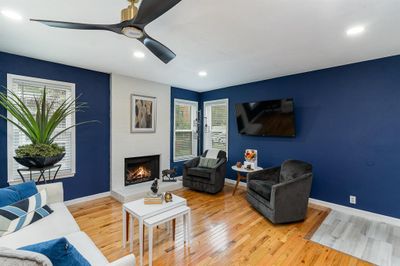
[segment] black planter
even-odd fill
[[[62,160],[65,155],[65,153],[64,153],[59,154],[59,155],[51,157],[14,157],[15,160],[20,164],[28,168],[42,168],[54,165],[55,164]]]

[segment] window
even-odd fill
[[[211,148],[218,149],[228,152],[228,99],[204,102],[204,151]]]
[[[175,99],[174,104],[174,161],[180,161],[189,159],[197,156],[198,139],[196,120],[197,122],[197,114],[198,106],[197,102]]]
[[[62,101],[70,97],[75,97],[75,84],[69,83],[35,78],[8,74],[7,77],[7,87],[18,95],[33,113],[36,108],[34,99],[40,97],[44,88],[46,88],[47,98],[51,101],[56,100],[54,107],[55,109]],[[75,173],[75,128],[68,130],[56,138],[55,143],[65,148],[66,155],[61,162],[62,165],[58,174],[59,177],[73,176]],[[16,127],[9,123],[8,124],[8,180],[20,179],[17,169],[21,167],[13,158],[15,155],[15,151],[18,146],[31,143],[29,139]],[[63,121],[55,131],[55,133],[70,126],[75,123],[75,116],[73,113]]]

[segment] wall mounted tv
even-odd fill
[[[235,104],[237,125],[239,133],[244,135],[265,136],[290,137],[295,137],[295,125],[294,104],[293,99],[290,98],[284,99],[254,102]]]

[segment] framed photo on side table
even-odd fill
[[[155,132],[156,126],[156,97],[147,96],[132,94],[131,97],[131,133],[150,133]]]

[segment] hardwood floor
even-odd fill
[[[153,251],[153,265],[371,265],[366,262],[310,241],[305,238],[314,232],[328,214],[329,210],[320,206],[310,205],[307,218],[304,222],[285,225],[273,225],[252,208],[245,199],[245,191],[239,188],[232,197],[233,186],[225,186],[224,191],[215,195],[206,194],[184,189],[173,192],[187,199],[188,203],[192,210],[192,245],[189,249],[183,242],[183,236],[182,221],[177,220],[176,238],[174,242],[165,228],[161,227],[154,232]],[[121,241],[122,237],[122,204],[110,197],[74,205],[69,208],[82,230],[86,232],[109,260],[113,261],[129,253],[129,244],[126,249],[122,249]],[[134,253],[139,264],[138,255],[137,223],[135,226]],[[148,243],[146,235],[144,263],[148,262],[147,251]]]

